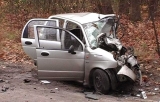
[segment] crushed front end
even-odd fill
[[[118,80],[121,82],[129,80],[137,81],[138,80],[142,85],[142,77],[140,68],[136,57],[134,54],[134,49],[131,47],[127,47],[127,48],[122,45],[118,37],[117,36],[117,31],[119,24],[119,20],[117,17],[113,16],[112,17],[108,17],[100,19],[99,21],[88,23],[84,25],[83,25],[85,29],[86,34],[89,42],[92,49],[100,48],[104,50],[113,54],[114,58],[117,62],[118,63],[118,67],[116,68],[116,72]]]
[[[114,57],[118,64],[118,66],[116,70],[117,74],[117,77],[120,82],[126,81],[130,79],[134,81],[140,80],[139,81],[141,85],[142,83],[142,77],[140,68],[138,63],[137,58],[134,54],[134,49],[131,47],[127,47],[127,48],[123,46],[122,45],[119,40],[119,39],[116,38],[106,37],[105,34],[100,37],[99,36],[97,40],[99,43],[99,47],[103,49],[112,53]]]

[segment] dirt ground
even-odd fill
[[[94,89],[89,89],[84,87],[81,83],[70,81],[71,82],[57,81],[49,81],[52,83],[47,84],[41,83],[41,81],[37,79],[36,68],[34,65],[30,64],[15,64],[1,61],[0,64],[0,102],[88,102],[86,101],[93,102],[136,102],[134,101],[141,102],[159,102],[160,100],[160,76],[158,71],[157,70],[155,75],[149,70],[151,69],[157,65],[158,67],[159,63],[159,62],[148,63],[147,67],[145,67],[146,65],[141,64],[144,68],[143,70],[142,68],[144,82],[143,86],[133,85],[132,86],[134,87],[127,87],[130,85],[120,86],[120,87],[117,91],[113,92],[112,92],[108,95],[92,94],[93,90]],[[147,99],[142,99],[139,95],[142,90],[146,92],[147,96]]]

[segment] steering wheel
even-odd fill
[[[96,40],[99,46],[100,44],[100,42],[101,44],[104,39],[102,38],[105,38],[106,34],[107,33],[102,33],[98,35],[96,39]],[[102,40],[101,41],[101,42],[98,41]]]

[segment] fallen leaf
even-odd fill
[[[157,71],[160,71],[160,68],[157,68]]]

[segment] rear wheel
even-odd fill
[[[110,83],[109,78],[106,72],[102,70],[98,69],[96,69],[93,73],[93,84],[96,91],[97,92],[99,92],[103,94],[107,94],[110,89]]]

